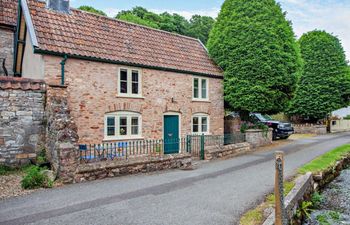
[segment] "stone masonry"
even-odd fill
[[[6,59],[6,68],[9,75],[13,75],[13,68],[12,70],[13,65],[13,61],[14,41],[14,31],[10,29],[6,29],[0,28],[0,76],[6,75],[2,67],[3,59]]]
[[[267,145],[272,143],[272,133],[273,129],[270,128],[268,131],[264,131],[260,129],[252,129],[246,130],[246,142],[250,143],[253,148],[256,148],[262,146]]]
[[[46,147],[49,160],[52,164],[52,168],[60,179],[65,183],[71,183],[74,181],[74,177],[79,161],[79,152],[77,148],[77,143],[79,138],[77,134],[77,128],[70,115],[70,112],[67,101],[67,88],[60,86],[49,86],[47,89],[46,114],[47,119],[46,140]]]
[[[23,164],[36,157],[36,152],[40,150],[42,142],[42,135],[44,130],[43,126],[44,122],[45,87],[41,81],[30,80],[26,79],[6,77],[0,77],[0,164],[17,165]]]

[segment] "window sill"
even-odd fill
[[[118,95],[117,93],[116,97],[118,98],[122,98],[137,99],[145,99],[145,97],[139,96],[125,95]]]
[[[208,135],[211,135],[210,132],[200,133],[196,132],[198,133],[191,132],[193,133],[190,135],[199,136],[206,135],[204,136]]]
[[[203,102],[210,103],[212,102],[208,99],[192,99],[192,102]]]
[[[117,138],[107,138],[103,139],[103,142],[124,142],[133,141],[144,140],[144,137],[142,137],[136,136],[138,137],[133,137]]]

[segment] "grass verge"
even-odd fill
[[[336,162],[346,155],[350,153],[350,144],[346,144],[346,145],[341,146],[334,149],[326,153],[306,164],[298,169],[299,174],[304,174],[308,172],[316,173],[325,170],[330,167],[334,166]]]
[[[350,154],[350,144],[347,144],[336,148],[328,152],[306,164],[298,169],[299,174],[305,174],[308,172],[316,173],[327,169],[335,165],[337,161],[341,160],[345,155]],[[265,201],[254,209],[248,211],[241,217],[240,221],[240,225],[259,225],[263,223],[264,217],[264,211],[269,208],[274,206],[275,198],[274,194],[271,194],[266,197]],[[285,196],[292,190],[295,185],[294,182],[285,182],[284,187]]]
[[[257,207],[254,209],[248,211],[241,217],[240,221],[240,225],[259,225],[263,223],[264,217],[264,211],[269,208],[274,207],[275,203],[275,198],[274,194],[271,194],[267,196],[265,201]],[[294,181],[284,182],[284,194],[285,196],[292,190],[295,185]]]

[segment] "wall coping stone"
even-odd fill
[[[261,129],[248,129],[244,132],[249,133],[256,133],[263,132],[263,130]],[[269,131],[273,131],[273,129],[271,128],[269,128]]]
[[[46,90],[46,86],[44,81],[43,80],[35,79],[24,78],[18,77],[0,76],[0,90],[12,89],[17,90],[33,90],[44,91]]]
[[[80,164],[77,169],[76,174],[78,174],[97,171],[107,169],[112,169],[119,168],[127,166],[135,166],[143,164],[153,163],[157,163],[174,160],[185,159],[190,159],[192,158],[191,154],[185,153],[186,154],[166,155],[162,156],[161,158],[157,157],[138,158],[120,161],[110,161],[91,163],[84,164]]]

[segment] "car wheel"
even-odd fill
[[[278,133],[274,132],[272,134],[272,140],[277,140],[277,134]]]

